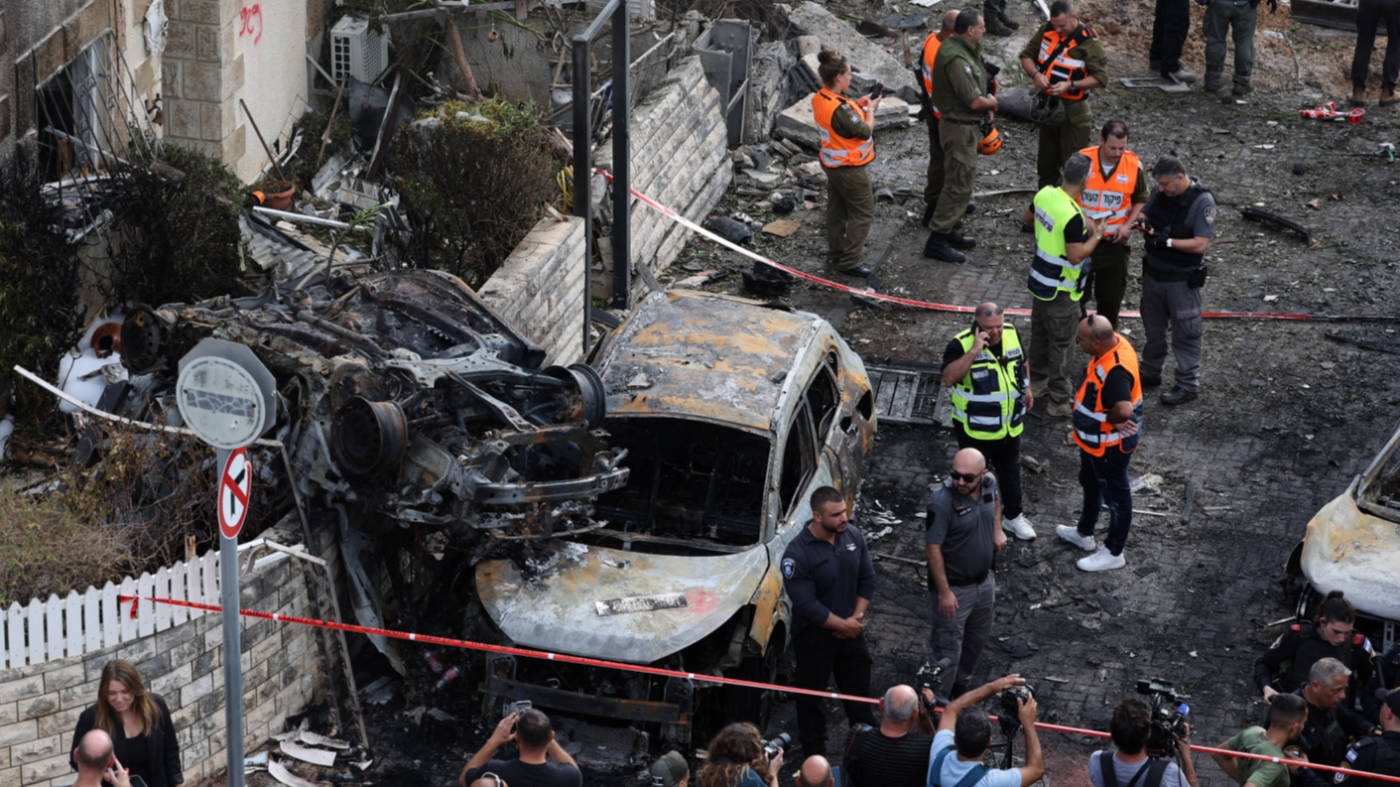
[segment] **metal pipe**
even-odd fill
[[[613,283],[612,307],[627,310],[630,302],[630,210],[631,202],[630,185],[630,104],[629,100],[630,36],[629,14],[626,4],[615,0],[611,5],[613,12],[613,92],[612,96],[613,142]]]
[[[269,216],[274,218],[343,230],[371,231],[372,228],[314,216],[268,208],[261,206],[254,206],[253,210],[260,214]]]
[[[591,309],[592,224],[590,187],[591,183],[591,128],[589,106],[590,71],[589,67],[590,51],[589,37],[581,34],[574,36],[572,44],[572,102],[573,171],[574,175],[573,204],[574,214],[584,221],[583,267],[582,348],[584,358],[589,354],[591,331],[590,313]]]

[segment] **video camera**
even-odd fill
[[[1176,738],[1186,736],[1189,705],[1184,701],[1185,696],[1177,693],[1170,682],[1157,678],[1138,681],[1136,687],[1138,693],[1148,697],[1150,725],[1146,748],[1147,755],[1152,758],[1173,757],[1177,750]]]

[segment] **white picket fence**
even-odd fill
[[[131,601],[119,603],[119,597],[164,598],[219,605],[219,562],[217,553],[211,552],[191,560],[136,578],[127,577],[118,586],[108,582],[100,589],[89,587],[85,593],[70,592],[65,599],[51,594],[47,600],[35,599],[23,607],[17,601],[0,614],[0,670],[36,664],[89,653],[148,636],[204,615],[204,611],[176,605],[138,601],[133,615]]]

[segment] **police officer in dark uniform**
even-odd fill
[[[1325,597],[1319,606],[1316,623],[1294,623],[1254,664],[1254,680],[1267,701],[1274,693],[1295,691],[1307,682],[1310,667],[1323,657],[1335,657],[1353,671],[1347,696],[1353,701],[1357,698],[1359,690],[1366,686],[1372,671],[1373,650],[1369,639],[1354,629],[1355,609],[1340,590],[1334,590]]]
[[[1392,776],[1400,776],[1400,689],[1394,689],[1385,694],[1379,713],[1380,723],[1383,731],[1380,736],[1363,738],[1349,749],[1345,758],[1345,767],[1356,770]],[[1337,774],[1336,783],[1348,787],[1380,787],[1390,783],[1365,777]]]
[[[875,587],[874,566],[863,535],[848,523],[846,502],[840,492],[828,485],[815,490],[810,499],[812,519],[786,547],[781,565],[792,613],[792,644],[796,657],[795,686],[823,691],[832,675],[841,694],[870,697],[871,658],[863,633],[864,621]],[[799,695],[796,700],[798,733],[804,756],[826,753],[826,722],[818,696]],[[850,724],[876,724],[870,703],[845,701],[844,708]]]
[[[1345,706],[1345,701],[1350,670],[1334,657],[1324,657],[1313,664],[1309,673],[1309,682],[1295,692],[1308,702],[1307,717],[1298,739],[1299,746],[1310,762],[1339,767],[1352,740],[1371,733],[1371,727],[1365,719]],[[1304,787],[1316,787],[1329,781],[1325,774],[1311,769],[1300,769],[1294,777],[1294,784]]]

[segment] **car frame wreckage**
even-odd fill
[[[441,272],[419,270],[358,276],[312,274],[252,296],[129,309],[120,327],[119,370],[108,369],[99,408],[137,421],[179,423],[175,383],[180,359],[206,337],[248,346],[276,378],[277,419],[269,435],[285,448],[289,461],[256,460],[267,488],[286,483],[275,470],[285,465],[310,526],[335,528],[346,567],[346,591],[362,626],[384,628],[387,600],[396,626],[426,626],[480,641],[703,674],[772,682],[785,646],[790,611],[778,566],[785,547],[810,518],[809,496],[817,486],[834,485],[853,503],[875,431],[874,396],[862,361],[824,318],[735,298],[680,291],[651,294],[596,348],[592,365],[542,367],[544,352],[491,311],[462,281]],[[764,721],[772,695],[756,690],[488,652],[468,667],[488,719],[508,702],[527,699],[555,713],[576,732],[632,730],[632,760],[663,742],[685,745],[734,717]],[[408,672],[392,641],[373,634],[369,638],[399,674]],[[419,603],[430,596],[459,599],[455,604]]]
[[[819,486],[834,485],[852,501],[858,488],[862,460],[874,444],[874,397],[862,361],[827,321],[813,314],[770,309],[741,299],[677,292],[651,294],[598,348],[594,362],[606,386],[609,441],[628,451],[632,477],[626,486],[600,496],[595,510],[603,527],[554,542],[547,560],[524,565],[500,558],[476,565],[476,594],[497,635],[520,646],[696,673],[772,682],[785,645],[790,610],[778,566],[785,547],[810,518],[809,494]],[[633,731],[632,752],[643,754],[659,734],[664,744],[687,745],[729,720],[747,719],[762,723],[769,710],[770,692],[617,670],[578,668],[552,661],[489,654],[480,690],[488,719],[508,700],[518,700]]]

